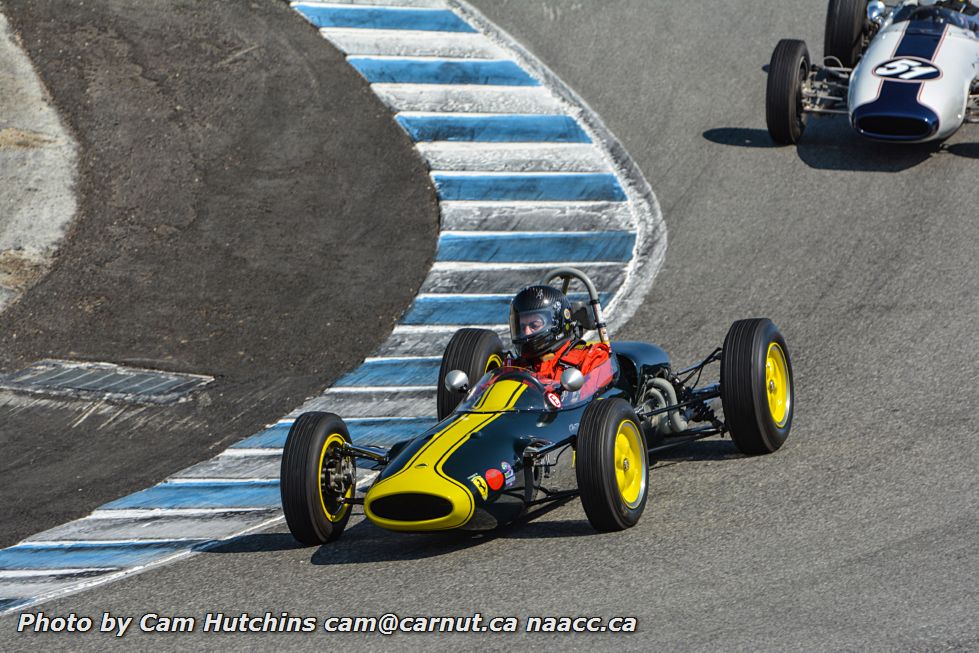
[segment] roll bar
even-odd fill
[[[593,311],[596,327],[601,342],[608,344],[609,339],[598,292],[593,283],[583,271],[572,267],[562,267],[550,270],[543,279],[542,283],[548,285],[555,279],[562,278],[562,293],[567,294],[572,280],[577,279],[586,287],[589,297],[589,302]]]

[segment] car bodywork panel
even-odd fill
[[[953,11],[951,16],[940,13],[933,14],[933,19],[904,20],[886,25],[873,39],[850,76],[847,104],[852,126],[860,135],[881,140],[919,142],[944,139],[956,131],[964,121],[970,91],[979,69],[979,40],[974,32],[956,23]]]

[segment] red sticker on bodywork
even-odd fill
[[[550,392],[545,395],[547,399],[555,408],[560,409],[562,405],[560,398],[554,393]]]
[[[484,474],[484,478],[491,489],[495,491],[500,489],[504,483],[504,478],[503,473],[496,469],[490,468]]]

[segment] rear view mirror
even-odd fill
[[[561,377],[561,386],[567,391],[574,392],[579,390],[583,387],[585,380],[584,376],[577,368],[569,368],[564,370]]]
[[[880,25],[883,21],[883,16],[886,11],[886,5],[880,0],[871,0],[867,6],[867,17],[870,22]]]
[[[447,390],[451,392],[466,392],[469,388],[469,379],[465,372],[458,370],[452,370],[445,375],[444,385]]]

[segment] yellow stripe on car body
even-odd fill
[[[461,527],[467,523],[475,511],[475,499],[472,490],[444,472],[443,465],[474,433],[500,417],[503,411],[511,409],[527,386],[517,381],[503,380],[490,387],[471,412],[459,414],[449,425],[434,435],[398,472],[372,485],[365,498],[365,513],[372,522],[386,529],[398,531],[421,531],[446,530]],[[375,514],[370,505],[377,500],[399,494],[428,494],[445,499],[452,505],[452,511],[447,516],[421,521],[406,521],[386,519]]]

